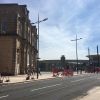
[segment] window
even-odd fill
[[[7,19],[5,18],[4,17],[1,21],[0,26],[0,30],[1,34],[6,34],[7,30]]]
[[[21,18],[19,14],[18,15],[17,27],[17,34],[21,36],[22,32],[22,27]]]

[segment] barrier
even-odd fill
[[[94,66],[89,68],[85,71],[88,73],[98,73],[96,74],[100,73],[100,67],[96,67]]]
[[[73,70],[64,69],[64,71],[62,73],[63,76],[73,76]]]
[[[53,68],[52,70],[53,74],[53,77],[55,77],[59,75],[59,70],[57,68]]]
[[[100,73],[100,67],[96,67],[95,70],[95,71],[97,74]]]
[[[53,68],[52,70],[53,74],[53,78],[54,77],[58,76],[61,71],[61,75],[66,76],[73,76],[73,70],[69,69],[66,69],[60,70],[56,68]]]

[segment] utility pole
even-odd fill
[[[89,63],[89,68],[90,66],[90,49],[88,47],[88,51]]]
[[[99,55],[98,44],[97,46],[97,59],[98,63],[97,61],[97,67],[99,67]]]
[[[77,67],[77,75],[78,73],[78,56],[77,45],[77,41],[83,39],[81,38],[77,38],[77,34],[76,33],[76,38],[73,40],[70,41],[75,41],[76,43],[76,55]]]
[[[37,58],[37,80],[39,76],[39,24],[44,21],[48,20],[48,18],[46,18],[42,20],[39,19],[39,13],[38,15],[38,21],[34,23],[30,23],[33,24],[38,24],[38,34],[37,35],[38,39],[37,43],[38,41],[37,46],[37,51],[38,49]]]

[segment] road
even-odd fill
[[[84,75],[79,75],[71,77],[56,78],[52,79],[40,80],[32,82],[16,84],[3,86],[0,86],[0,100],[79,100],[76,98],[82,97],[87,95],[87,91],[95,87],[96,86],[100,86],[100,75],[94,74],[86,74]]]

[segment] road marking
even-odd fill
[[[77,81],[86,80],[84,79],[78,79],[80,80],[70,81],[73,82],[79,82]]]
[[[62,84],[54,84],[56,85],[52,85],[48,86],[35,89],[31,90],[33,92],[34,91],[41,90],[46,88],[53,87],[61,85]]]
[[[83,78],[78,80],[72,81],[70,82],[76,82],[87,79],[88,78]],[[93,77],[88,77],[91,78]]]
[[[10,95],[4,95],[6,96],[1,96],[0,99],[8,97]]]
[[[99,79],[100,79],[100,78],[96,78]]]

